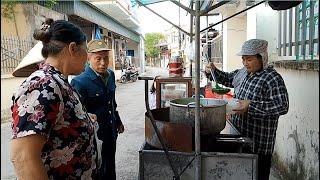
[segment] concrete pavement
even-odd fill
[[[118,110],[123,123],[125,127],[125,132],[119,135],[117,143],[116,164],[117,175],[117,179],[122,180],[134,180],[138,179],[139,163],[139,156],[138,152],[140,149],[144,141],[144,121],[145,117],[144,114],[146,111],[145,107],[144,94],[144,81],[139,81],[139,80],[133,83],[119,84],[116,91],[116,98],[118,106]],[[163,69],[146,67],[146,71],[145,76],[151,76],[160,75],[164,76],[168,74],[168,70]],[[149,87],[152,83],[152,81],[149,81]]]
[[[11,132],[11,122],[1,123],[1,180],[14,180],[15,178],[13,167],[13,166],[10,160],[9,150],[10,146]]]

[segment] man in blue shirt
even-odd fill
[[[88,60],[89,64],[85,69],[85,71],[71,81],[71,85],[76,89],[81,96],[82,103],[89,113],[96,114],[99,126],[98,133],[98,138],[103,141],[102,146],[102,164],[100,170],[100,177],[103,179],[116,179],[115,167],[115,163],[116,141],[118,133],[124,133],[124,127],[121,121],[118,111],[116,110],[117,106],[115,99],[115,89],[116,89],[114,72],[110,69],[108,69],[109,59],[109,51],[111,50],[103,40],[91,40],[88,44]]]

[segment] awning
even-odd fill
[[[132,40],[138,43],[140,42],[140,34],[137,33],[131,30],[120,23],[90,3],[85,1],[78,1],[74,0],[76,1],[59,1],[57,5],[53,9],[57,11],[69,15],[76,15],[82,18],[94,23],[111,31],[115,32]]]
[[[138,3],[136,2],[139,1],[140,4],[144,5],[148,5],[157,3],[161,2],[168,1],[168,0],[131,0],[132,5],[134,6]],[[211,0],[200,0],[200,10],[203,10],[209,7],[213,4],[213,1]],[[194,1],[196,0],[188,0],[187,4],[190,8],[190,4]],[[180,0],[175,0],[173,1],[179,2],[179,4],[182,3],[178,1]],[[175,3],[175,4],[179,6],[179,5]]]
[[[90,1],[91,5],[92,4],[106,13],[125,26],[131,29],[132,30],[138,29],[140,26],[139,22],[138,21],[135,16],[135,13],[134,8],[130,7],[132,5],[130,4],[120,3],[123,1],[110,0],[108,1]]]
[[[139,0],[142,4],[146,5],[162,2],[167,1],[169,0]],[[131,0],[131,2],[133,6],[137,4],[136,0]]]

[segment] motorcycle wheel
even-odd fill
[[[137,76],[135,75],[131,77],[131,79],[133,82],[137,81]]]
[[[126,83],[127,81],[126,76],[124,74],[122,77],[121,75],[120,82],[122,83]]]

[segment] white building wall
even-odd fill
[[[140,42],[138,43],[134,42],[136,41],[129,40],[129,42],[127,44],[127,50],[134,50],[134,57],[132,59],[132,63],[137,67],[139,67],[139,71],[142,72],[144,72],[145,66],[145,61],[144,52],[145,54],[144,47],[144,40],[142,36],[140,36]]]
[[[255,39],[256,37],[256,18],[257,20],[256,15],[257,17],[256,8],[258,7],[254,8],[253,8],[247,11],[247,40],[251,39]]]
[[[145,51],[144,44],[144,40],[143,36],[140,36],[139,53],[140,51],[139,55],[140,63],[140,71],[141,73],[145,72]]]
[[[281,158],[282,162],[285,163],[288,169],[290,164],[301,168],[300,171],[305,171],[305,179],[319,179],[319,104],[319,71],[291,70],[285,69],[276,69],[282,76],[285,82],[289,96],[289,113],[280,117],[278,124],[275,151]],[[290,172],[290,168],[289,173],[300,173],[298,172]]]
[[[242,63],[241,57],[236,55],[241,49],[241,47],[243,43],[246,39],[246,28],[247,30],[246,16],[241,16],[239,17],[235,17],[223,23],[223,44],[224,42],[223,49],[223,70],[228,72],[237,69],[241,68],[243,66]],[[224,18],[229,16],[233,14],[224,14]]]
[[[278,11],[273,10],[268,6],[261,4],[255,8],[257,13],[256,14],[256,38],[268,40],[268,46],[269,60],[271,61],[278,60],[279,58],[277,53],[278,35]]]
[[[129,40],[129,42],[127,44],[127,50],[134,50],[134,55],[133,59],[139,60],[139,43],[137,43],[131,40]],[[135,65],[139,65],[139,62],[134,62],[133,62],[134,60],[131,62]]]
[[[268,46],[269,60],[271,61],[278,60],[279,58],[277,54],[278,32],[278,11],[273,10],[268,6],[264,4],[262,4],[258,6],[247,11],[247,40],[256,38],[268,40]]]

